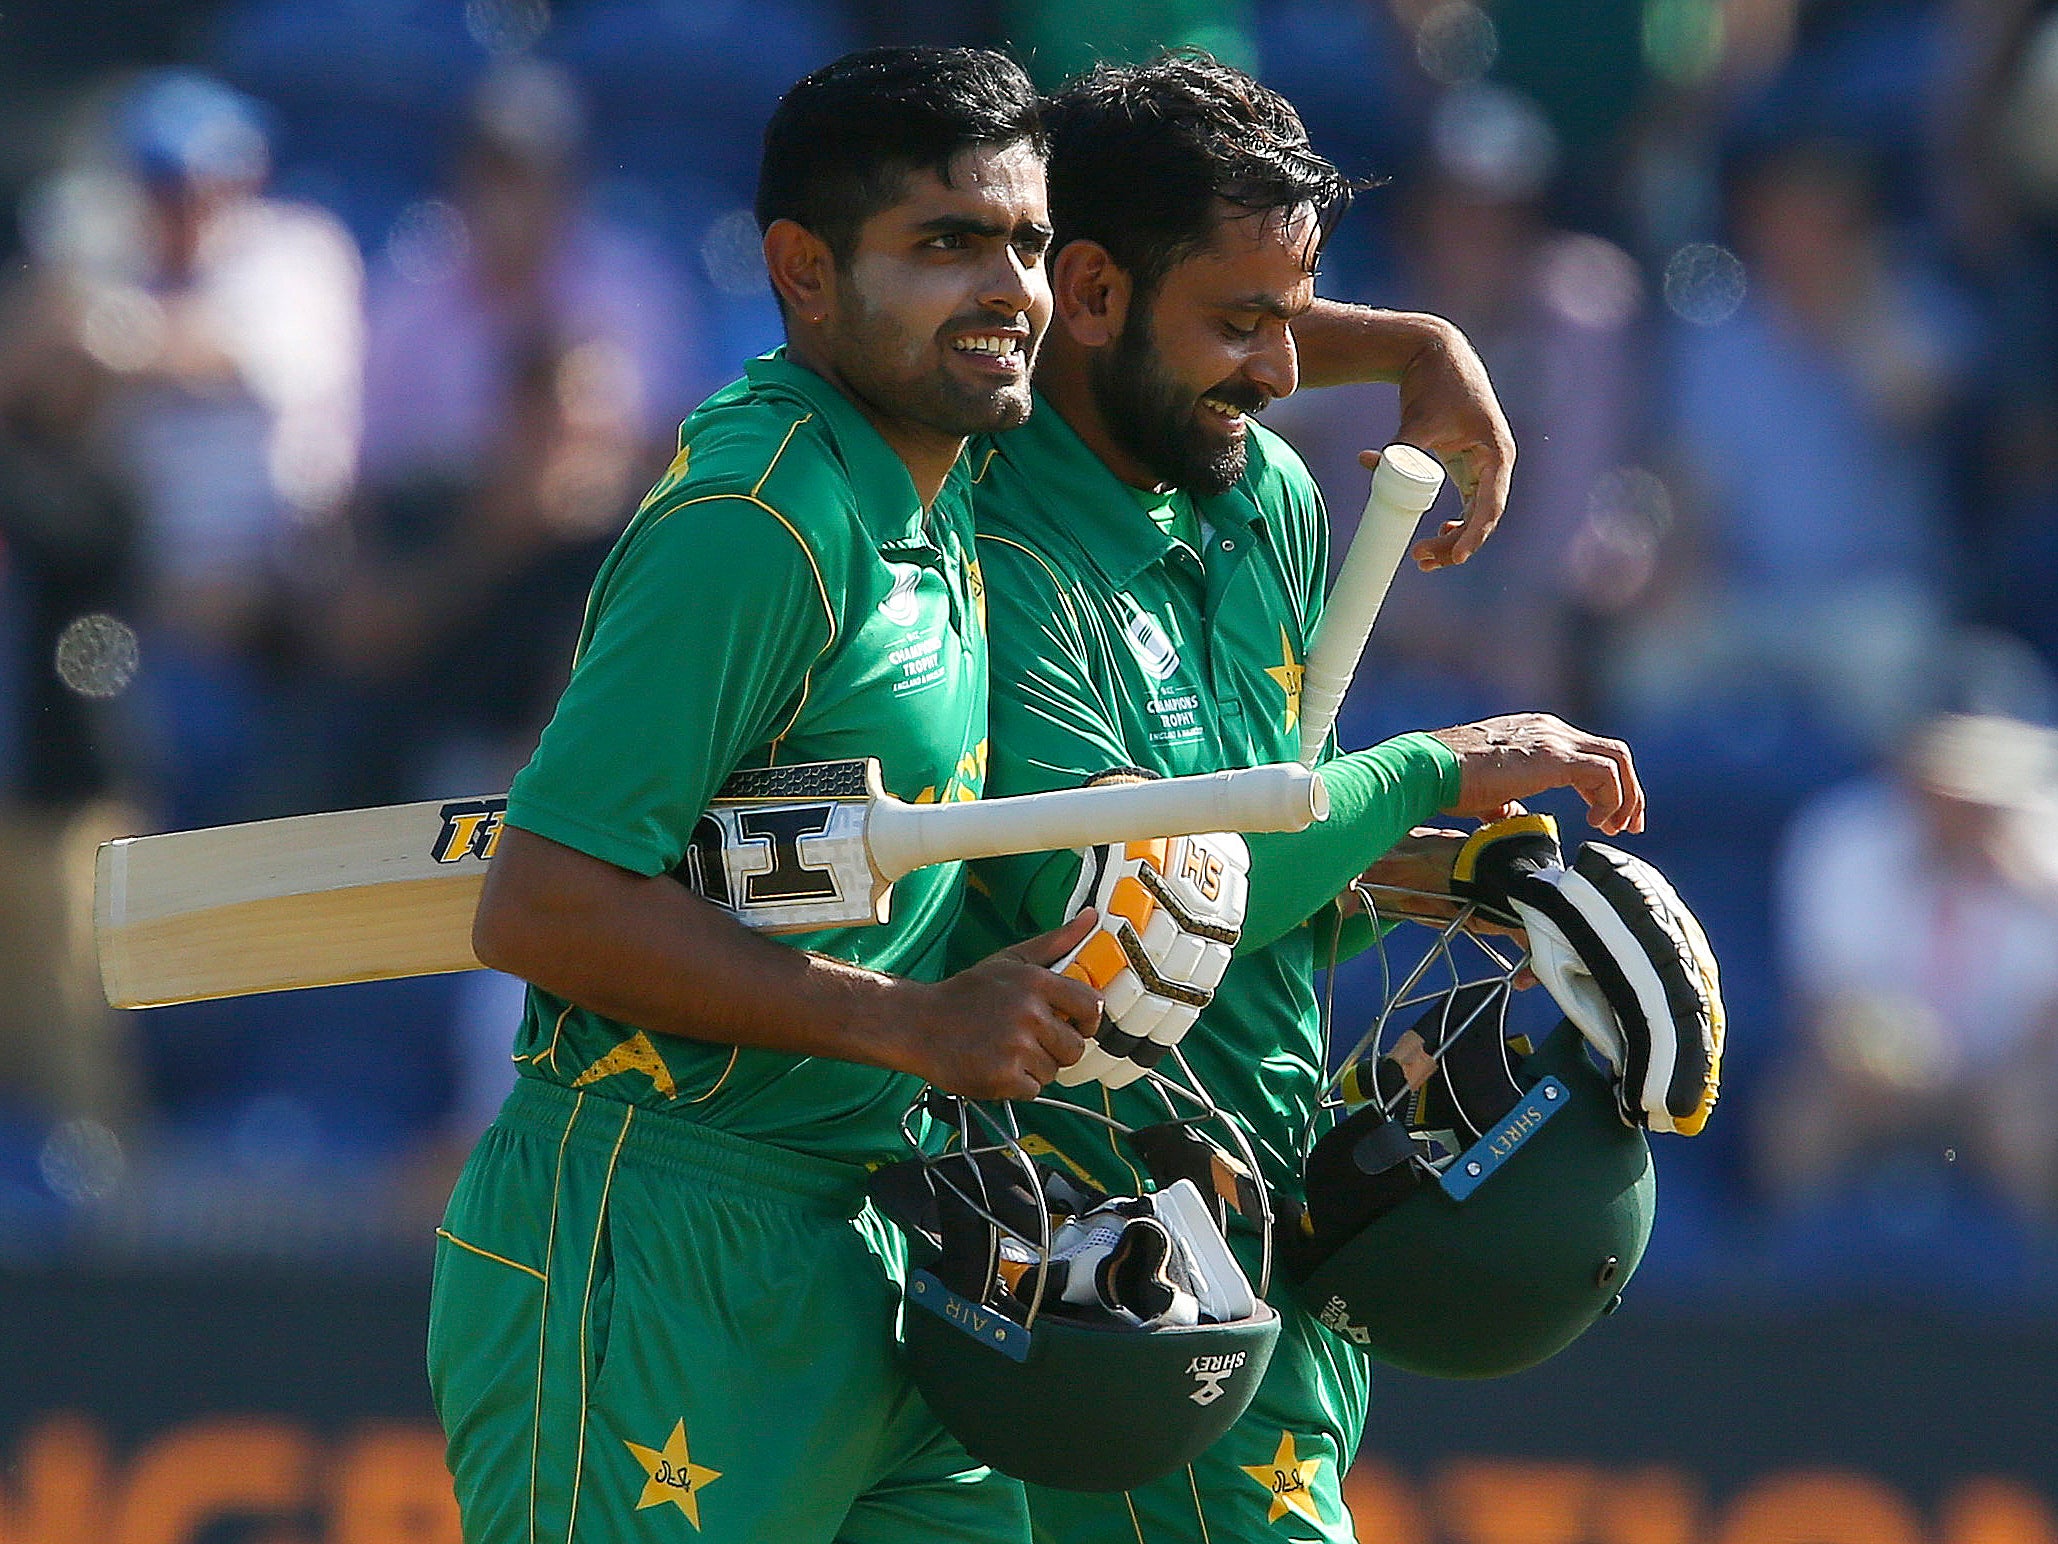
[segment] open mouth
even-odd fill
[[[1208,395],[1199,398],[1199,407],[1226,425],[1240,425],[1251,409],[1216,396]]]
[[[997,333],[965,335],[952,340],[951,347],[953,351],[1005,368],[1018,369],[1023,361],[1023,338],[1011,334]]]

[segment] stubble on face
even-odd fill
[[[1099,413],[1115,441],[1164,484],[1203,494],[1220,494],[1241,481],[1247,467],[1247,441],[1242,433],[1226,439],[1206,429],[1196,413],[1201,396],[1210,397],[1249,414],[1261,413],[1271,398],[1263,390],[1231,377],[1198,394],[1173,376],[1159,351],[1148,305],[1131,308],[1115,344],[1094,357],[1088,378]]]
[[[869,223],[857,251],[838,273],[838,303],[823,335],[836,375],[879,421],[904,426],[930,437],[951,439],[1012,428],[1025,421],[1031,409],[1030,371],[1052,307],[1043,260],[1050,233],[1042,161],[1025,143],[964,151],[953,161],[947,181],[926,170],[910,174],[902,200]]]
[[[949,337],[977,334],[995,319],[982,309],[954,316],[937,329],[911,328],[896,311],[876,304],[855,274],[845,288],[845,301],[830,340],[839,371],[851,389],[877,408],[941,435],[960,437],[1015,428],[1027,420],[1031,407],[1030,372],[1040,333],[1022,343],[1022,367],[1017,380],[989,382],[964,379],[953,367]]]

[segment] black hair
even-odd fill
[[[1323,242],[1359,186],[1314,150],[1298,114],[1284,97],[1239,70],[1195,49],[1180,49],[1138,65],[1101,65],[1061,88],[1046,105],[1045,121],[1050,140],[1049,187],[1056,246],[1084,238],[1104,247],[1146,300],[1169,269],[1211,244],[1222,204],[1254,214],[1313,207]]]
[[[910,174],[927,169],[948,182],[952,160],[967,149],[1028,143],[1041,158],[1047,151],[1037,92],[1020,66],[1002,53],[962,47],[886,47],[853,52],[807,75],[784,94],[765,131],[754,212],[761,232],[779,219],[792,219],[826,242],[840,266],[849,263],[865,220],[898,201]]]

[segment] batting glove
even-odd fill
[[[1099,926],[1054,968],[1094,986],[1102,996],[1104,1015],[1081,1060],[1058,1072],[1057,1081],[1069,1087],[1096,1081],[1119,1088],[1138,1078],[1183,1037],[1213,996],[1239,937],[1247,903],[1249,855],[1241,834],[1227,832],[1109,845],[1085,850],[1080,880],[1066,912],[1069,917],[1090,903],[1099,913]]]
[[[1615,1075],[1618,1110],[1625,1124],[1690,1136],[1701,1131],[1717,1099],[1725,1023],[1716,960],[1700,925],[1659,871],[1640,858],[1603,843],[1584,843],[1568,868],[1562,860],[1555,823],[1549,816],[1525,815],[1483,826],[1462,847],[1454,868],[1453,891],[1477,900],[1483,910],[1526,929],[1533,971]]]

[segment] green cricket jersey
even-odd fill
[[[984,774],[987,664],[981,587],[962,467],[925,513],[906,467],[854,406],[819,376],[777,354],[760,359],[685,421],[677,457],[603,564],[592,593],[570,681],[532,759],[510,789],[508,822],[642,875],[673,871],[715,789],[734,769],[866,756],[879,758],[887,790],[912,802],[978,798]],[[739,1136],[849,1162],[904,1157],[898,1121],[919,1088],[914,1078],[873,1067],[651,1033],[585,1010],[532,986],[516,1047],[521,1073],[656,1109]],[[889,924],[786,937],[785,942],[900,975],[937,978],[963,893],[959,865],[921,869],[896,885]]]
[[[973,446],[974,498],[990,600],[994,690],[989,793],[1018,794],[1071,785],[1124,764],[1171,776],[1295,759],[1302,670],[1326,582],[1327,526],[1319,494],[1303,463],[1284,441],[1253,423],[1246,477],[1225,494],[1197,497],[1199,550],[1154,520],[1146,505],[1096,458],[1048,402],[1040,399],[1026,427]],[[1410,828],[1456,798],[1456,757],[1429,736],[1405,736],[1375,751],[1331,762],[1324,775],[1350,790],[1330,824],[1292,837],[1252,837],[1252,909],[1292,918],[1245,939],[1214,999],[1181,1049],[1216,1099],[1241,1117],[1273,1186],[1298,1196],[1300,1165],[1315,1126],[1322,1075],[1315,929],[1302,921]],[[1050,854],[978,864],[957,952],[967,959],[1055,923],[1077,871],[1076,857]],[[1026,1113],[1043,1138],[1112,1192],[1134,1193],[1145,1184],[1101,1124],[1041,1108]],[[1131,1125],[1164,1119],[1163,1101],[1141,1084],[1115,1093],[1096,1084],[1069,1094]]]

